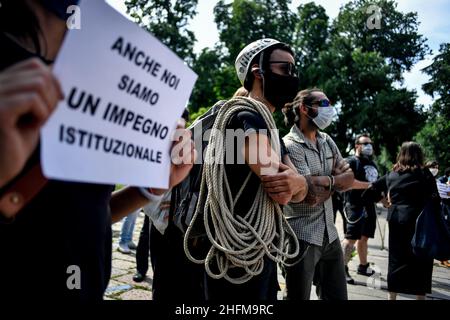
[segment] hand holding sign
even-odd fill
[[[194,142],[191,140],[192,134],[190,130],[184,129],[186,124],[182,123],[178,124],[177,129],[175,133],[175,140],[171,150],[171,154],[172,162],[170,172],[170,177],[169,188],[172,188],[177,185],[185,179],[189,173],[192,168],[194,163],[197,158],[197,152],[195,148]],[[159,195],[165,193],[168,189],[153,189],[154,193]]]
[[[197,157],[197,152],[194,143],[191,138],[192,134],[190,130],[183,129],[186,125],[182,124],[183,125],[179,125],[177,129],[182,131],[181,137],[176,139],[172,149],[172,160],[170,180],[170,188],[174,187],[186,178],[193,166]],[[177,156],[176,152],[179,148],[180,151]]]
[[[36,147],[38,142],[40,129],[55,108],[58,101],[62,99],[62,93],[58,82],[49,68],[42,63],[39,59],[33,58],[17,64],[5,70],[0,73],[0,154],[5,156],[0,158],[0,187],[4,186],[9,180],[20,172]]]
[[[170,153],[172,144],[171,137],[178,119],[185,108],[197,76],[171,51],[152,36],[111,8],[103,1],[84,1],[80,4],[82,15],[82,29],[69,31],[55,65],[55,72],[60,80],[67,98],[59,106],[42,132],[42,163],[44,174],[49,178],[73,181],[130,185],[166,189],[181,178],[190,165],[172,167]],[[169,182],[169,171],[173,175]]]

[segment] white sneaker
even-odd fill
[[[120,252],[124,254],[130,254],[131,252],[131,250],[129,248],[127,244],[119,244],[118,248],[116,249]]]

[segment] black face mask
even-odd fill
[[[298,91],[299,85],[299,78],[291,76],[285,76],[273,73],[274,72],[268,71],[264,72],[264,96],[277,110],[281,110],[285,105],[285,104],[293,101]]]

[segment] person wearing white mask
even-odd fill
[[[435,160],[431,160],[433,161],[428,161],[425,165],[425,167],[429,169],[433,176],[434,177],[437,179],[437,177],[439,170],[439,165],[437,161]]]
[[[330,136],[322,131],[331,124],[336,114],[327,97],[320,89],[307,89],[299,92],[293,102],[285,105],[283,110],[286,125],[292,126],[291,130],[283,139],[292,161],[297,169],[299,174],[304,175],[308,183],[308,193],[304,201],[300,203],[290,203],[284,207],[284,212],[299,241],[301,250],[299,256],[293,261],[294,265],[283,268],[286,280],[286,299],[291,300],[309,300],[313,281],[314,280],[319,298],[323,300],[348,300],[343,260],[343,255],[337,231],[335,226],[331,196],[335,190],[340,191],[348,190],[353,184],[354,176],[348,165],[343,159],[337,146]]]
[[[376,227],[376,212],[374,202],[364,201],[361,196],[364,190],[370,187],[370,183],[375,182],[378,178],[378,172],[377,167],[373,159],[373,142],[368,134],[361,134],[356,137],[355,142],[355,155],[346,159],[354,173],[355,179],[351,190],[345,193],[344,198],[344,211],[347,222],[347,230],[345,234],[345,238],[342,243],[347,284],[355,284],[354,279],[350,276],[348,266],[354,246],[356,246],[360,263],[357,269],[357,274],[365,276],[371,276],[375,273],[369,266],[367,259],[369,238],[374,238]]]

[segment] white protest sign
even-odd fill
[[[116,183],[167,189],[170,169],[170,150],[172,134],[190,96],[197,75],[185,65],[183,61],[157,39],[117,12],[102,0],[80,2],[81,29],[69,31],[54,67],[54,72],[61,82],[65,96],[43,129],[41,135],[41,158],[43,171],[46,177],[60,180],[112,184]]]

